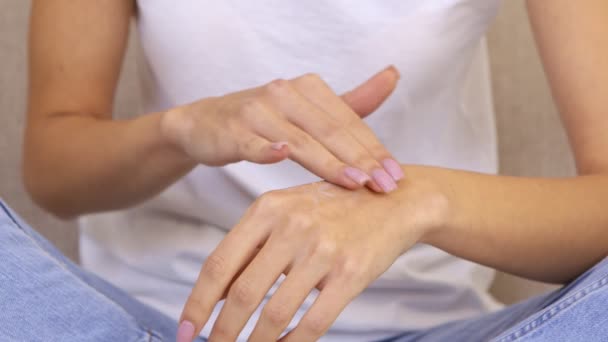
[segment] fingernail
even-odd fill
[[[271,148],[274,150],[280,151],[284,147],[288,145],[288,143],[286,142],[276,142],[271,144]]]
[[[372,172],[372,177],[377,184],[381,187],[383,191],[387,193],[397,189],[397,185],[393,179],[385,170],[381,169],[377,169]]]
[[[396,181],[398,181],[405,177],[402,169],[398,162],[393,159],[385,159],[382,163],[382,164],[384,168],[392,178]]]
[[[360,185],[363,185],[372,179],[365,173],[359,169],[351,167],[348,167],[344,169],[344,174],[351,179]]]
[[[194,323],[192,323],[188,321],[182,321],[179,326],[178,328],[176,341],[179,342],[192,342],[194,335],[195,328],[193,324]]]

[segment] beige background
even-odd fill
[[[560,176],[573,174],[573,165],[563,130],[556,114],[532,40],[522,0],[505,1],[502,10],[488,36],[490,51],[499,138],[501,173],[513,175],[542,176]],[[35,208],[23,190],[19,173],[19,162],[21,147],[21,137],[24,120],[26,83],[26,41],[29,0],[0,0],[0,195],[23,216],[68,255],[75,259],[77,254],[77,234],[73,223],[61,222]],[[519,280],[501,273],[493,289],[498,298],[509,303],[548,289],[545,285]],[[116,113],[135,113],[137,105],[137,85],[135,81],[135,68],[131,50],[127,57],[116,105]]]

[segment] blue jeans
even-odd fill
[[[0,200],[0,341],[174,341],[177,327],[176,321],[135,300],[127,294],[101,279],[83,270],[66,258],[47,241],[26,224]],[[560,290],[521,303],[491,314],[472,319],[448,323],[428,330],[408,332],[386,341],[408,342],[413,341],[582,341],[608,341],[608,258]]]

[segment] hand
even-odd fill
[[[339,98],[318,75],[310,74],[291,80],[277,80],[263,86],[215,98],[209,98],[165,112],[161,125],[161,130],[167,138],[190,157],[203,164],[217,166],[245,160],[257,163],[276,163],[288,157],[325,180],[349,189],[356,189],[366,184],[376,191],[389,192],[397,188],[396,181],[403,177],[400,167],[391,155],[361,118],[376,110],[393,91],[399,78],[396,69],[389,67],[352,91]]]
[[[271,287],[283,272],[287,277],[266,305],[249,341],[277,341],[307,296],[315,287],[320,290],[319,296],[297,327],[280,341],[313,341],[323,335],[346,305],[378,277],[403,253],[434,227],[440,225],[446,202],[426,183],[414,184],[409,181],[391,196],[376,194],[368,190],[349,191],[325,182],[311,184],[265,194],[253,204],[236,227],[230,232],[206,261],[183,310],[178,341],[188,341],[202,329],[216,304],[227,293],[226,301],[211,333],[210,341],[234,341]]]

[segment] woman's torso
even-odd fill
[[[387,65],[394,64],[402,74],[399,86],[386,103],[366,120],[386,146],[403,163],[432,165],[494,173],[497,167],[495,130],[488,79],[487,58],[481,39],[499,4],[500,0],[438,0],[278,1],[183,1],[145,0],[138,3],[138,26],[143,54],[139,61],[145,112],[159,111],[210,96],[215,96],[263,84],[275,78],[290,78],[309,72],[319,73],[338,93],[347,91]],[[82,221],[82,261],[85,266],[101,274],[133,295],[176,319],[206,257],[254,199],[263,192],[318,180],[293,162],[264,166],[244,162],[219,168],[200,166],[157,197],[129,210],[86,217]],[[469,317],[498,307],[486,293],[493,276],[490,270],[454,257],[432,247],[419,245],[397,260],[391,268],[348,306],[327,335],[327,340],[369,340],[383,338],[399,331],[423,328],[451,320]],[[298,315],[312,302],[310,297]]]

